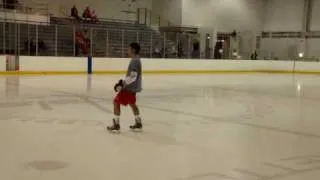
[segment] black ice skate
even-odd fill
[[[142,127],[141,119],[136,119],[135,122],[135,124],[128,127],[132,130],[141,130],[143,126]]]
[[[115,131],[120,131],[120,124],[115,121],[115,119],[113,119],[113,125],[109,126],[107,126],[107,130],[112,132]]]

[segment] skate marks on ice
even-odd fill
[[[275,112],[282,111],[276,108],[279,107],[279,108],[293,105],[296,105],[296,97],[292,96],[285,97],[277,96],[277,99],[267,96],[263,96],[263,93],[251,94],[245,90],[239,92],[235,90],[222,89],[224,90],[214,90],[218,91],[209,95],[209,98],[216,100],[225,98],[224,101],[235,104],[239,104],[245,108],[244,112],[231,114],[231,115],[213,117],[212,115],[201,114],[196,111],[197,107],[195,106],[193,111],[186,111],[182,109],[178,108],[172,109],[169,105],[161,104],[159,105],[157,102],[173,103],[174,107],[179,107],[180,102],[187,97],[188,101],[192,104],[192,98],[195,97],[195,94],[188,91],[186,94],[182,93],[173,93],[169,96],[167,95],[155,96],[148,103],[144,103],[140,107],[153,110],[175,114],[183,115],[188,116],[194,118],[198,118],[197,123],[202,124],[224,123],[242,126],[276,132],[283,133],[312,138],[320,138],[319,134],[301,130],[288,128],[281,126],[265,124],[266,118]],[[303,100],[299,99],[299,103],[304,102],[305,98],[303,96]],[[308,103],[316,103],[319,101],[311,101]],[[188,122],[180,122],[183,124],[190,123]],[[317,104],[313,104],[315,105],[311,107],[317,107]],[[208,89],[207,91],[211,92],[212,90]],[[281,99],[280,103],[276,101]],[[172,99],[171,97],[176,97]],[[276,106],[274,106],[276,102]]]
[[[141,108],[163,112],[182,115],[197,119],[197,123],[205,125],[214,123],[227,123],[261,129],[282,133],[285,133],[313,138],[320,138],[320,135],[306,132],[295,131],[287,129],[257,124],[248,122],[244,122],[245,120],[262,117],[266,114],[272,113],[272,109],[271,105],[255,102],[250,103],[252,104],[244,104],[246,107],[246,112],[238,116],[236,120],[234,118],[214,117],[207,115],[202,114],[198,114],[191,112],[185,112],[185,111],[159,107],[155,104],[149,102],[151,101],[146,101],[145,105],[140,105]],[[35,105],[39,106],[42,110],[46,111],[50,111],[54,110],[55,105],[61,106],[62,105],[85,104],[89,105],[104,113],[111,115],[113,114],[111,110],[103,105],[112,100],[111,98],[99,98],[86,95],[77,94],[73,93],[59,92],[60,94],[56,95],[52,95],[57,98],[51,99],[52,98],[39,100],[39,99],[23,101],[24,102],[12,102],[0,103],[0,108],[16,108],[27,107]],[[25,115],[21,116],[22,117],[17,116],[13,118],[14,115],[10,115],[7,119],[4,115],[0,120],[7,120],[14,119],[23,122],[49,123],[65,124],[68,125],[79,124],[95,126],[99,126],[104,125],[105,121],[95,120],[79,120],[67,119],[47,118],[37,119],[33,117],[26,117]],[[147,126],[157,125],[164,126],[173,126],[173,124],[169,122],[160,120],[151,120],[146,121]],[[182,125],[192,125],[193,122],[190,120],[185,120],[178,122]],[[255,101],[259,101],[259,99],[255,99]]]
[[[95,120],[84,120],[79,119],[75,120],[71,119],[55,118],[41,117],[35,117],[27,116],[21,117],[12,115],[12,116],[5,119],[5,120],[9,120],[14,121],[25,123],[42,124],[51,125],[55,124],[58,125],[79,125],[97,127],[103,127],[105,123],[105,121]]]
[[[289,177],[293,177],[301,174],[312,173],[310,172],[320,171],[320,153],[315,154],[311,155],[294,156],[286,158],[280,159],[274,162],[264,162],[258,163],[257,169],[270,168],[269,172],[264,172],[264,173],[256,171],[240,168],[234,168],[230,169],[223,173],[221,172],[211,172],[196,174],[189,176],[172,179],[173,180],[252,180],[274,180]]]
[[[296,131],[281,128],[262,125],[252,123],[242,122],[238,120],[216,118],[208,116],[196,114],[189,112],[188,112],[177,110],[163,108],[159,108],[150,106],[141,106],[141,107],[160,111],[173,113],[177,114],[181,114],[192,117],[199,118],[202,120],[197,120],[197,123],[204,124],[212,124],[212,122],[216,122],[233,124],[238,125],[250,127],[267,130],[280,133],[284,133],[307,137],[312,138],[320,138],[320,135],[311,133]]]
[[[30,168],[35,169],[39,171],[54,171],[66,168],[69,166],[66,162],[53,160],[44,160],[40,161],[32,161],[25,164],[25,168]]]
[[[111,99],[106,98],[108,99],[99,98],[99,99],[86,95],[82,95],[74,93],[70,93],[61,91],[55,91],[55,93],[49,96],[43,97],[35,97],[27,98],[23,100],[15,100],[7,102],[0,102],[0,109],[17,108],[26,108],[31,107],[35,105],[39,106],[43,111],[50,111],[54,110],[54,106],[82,104],[91,106],[97,109],[106,113],[113,113],[112,110],[101,105],[101,103],[112,102]]]
[[[46,111],[50,111],[54,109],[49,105],[50,104],[44,101],[39,101],[38,103],[42,109],[42,110]]]

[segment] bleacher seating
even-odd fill
[[[6,51],[10,51],[11,54],[16,48],[20,52],[14,52],[23,55],[35,55],[30,53],[30,49],[26,48],[25,45],[28,40],[35,40],[38,34],[38,40],[43,40],[47,46],[47,50],[43,52],[38,51],[38,55],[51,56],[74,56],[74,32],[78,30],[85,29],[89,30],[89,37],[91,37],[91,30],[92,32],[92,55],[98,57],[126,57],[127,45],[132,42],[139,42],[142,48],[141,56],[146,57],[151,57],[155,46],[160,44],[161,47],[171,47],[174,43],[169,40],[167,40],[158,32],[153,30],[145,25],[137,24],[125,21],[117,21],[100,20],[99,23],[80,23],[68,18],[56,18],[52,17],[50,20],[51,23],[46,25],[22,24],[12,23],[0,23],[0,38],[4,40],[0,42],[0,46],[2,50],[5,46]],[[16,43],[19,47],[14,47]],[[58,48],[56,49],[56,44]]]
[[[68,18],[51,18],[51,23],[59,25],[66,25],[75,24],[77,28],[82,29],[92,29],[93,53],[94,56],[124,57],[126,56],[126,49],[128,44],[132,42],[139,42],[142,48],[141,55],[145,57],[149,57],[152,56],[154,44],[164,44],[164,39],[159,32],[153,30],[147,26],[128,21],[101,20],[97,23],[83,22],[78,22],[72,19]],[[168,40],[166,42],[166,47],[170,47],[173,43]]]

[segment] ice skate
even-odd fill
[[[113,125],[109,126],[106,127],[108,131],[113,132],[120,132],[120,124],[115,121],[115,119],[113,119]]]
[[[137,119],[136,118],[135,123],[136,124],[129,126],[130,129],[134,131],[138,131],[142,130],[143,125],[142,124],[141,119]]]

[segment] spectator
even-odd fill
[[[162,58],[161,51],[161,47],[160,43],[156,43],[156,45],[154,47],[153,53],[153,57],[158,58]]]
[[[200,57],[200,45],[198,41],[197,41],[193,43],[193,49],[191,57],[192,55],[192,59],[199,59]]]
[[[83,38],[82,32],[78,31],[77,30],[75,37],[75,56],[79,56],[79,51],[82,44],[84,43]]]
[[[257,60],[258,58],[257,50],[256,52],[255,50],[253,54],[252,52],[250,59],[251,57],[251,60]]]
[[[25,50],[28,55],[35,55],[36,49],[36,44],[34,40],[35,39],[30,39],[32,40],[27,40],[25,43]]]
[[[92,15],[89,7],[87,6],[85,10],[84,11],[82,16],[84,17],[82,18],[88,19],[92,19]]]
[[[214,52],[214,59],[222,59],[223,47],[223,41],[222,39],[218,39],[215,45]]]
[[[79,52],[80,48],[82,50],[82,54],[87,55],[89,53],[90,45],[90,40],[87,36],[87,30],[83,30],[85,31],[80,31],[76,32],[76,36],[75,49],[75,55],[78,56],[79,56]]]
[[[71,17],[75,18],[77,20],[81,20],[81,18],[79,16],[78,11],[75,5],[71,8]]]
[[[90,39],[88,34],[88,30],[84,30],[83,33],[83,37],[85,42],[89,45],[90,45]]]
[[[98,18],[94,10],[93,10],[91,14],[92,17],[91,18],[93,22],[97,22],[98,20]]]
[[[38,48],[40,53],[42,53],[46,51],[47,50],[47,46],[46,45],[42,39],[39,39],[38,44]]]

